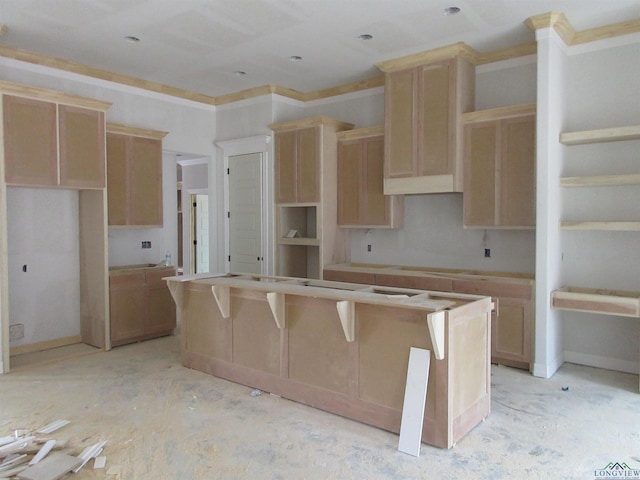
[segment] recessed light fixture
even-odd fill
[[[459,7],[451,6],[444,9],[444,14],[445,16],[449,16],[454,15],[460,12],[461,10]]]
[[[302,57],[300,56],[294,55],[289,57],[289,61],[294,62],[298,62],[302,61]]]
[[[239,70],[235,71],[232,73],[237,76],[244,76],[248,73],[247,72]]]
[[[366,41],[373,39],[373,35],[369,34],[362,34],[357,37],[361,40]]]
[[[125,40],[131,43],[136,43],[140,42],[140,38],[135,36],[124,36]]]

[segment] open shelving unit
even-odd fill
[[[569,146],[611,142],[635,140],[640,139],[640,125],[629,126],[561,133],[560,142],[565,145]],[[562,187],[611,187],[640,185],[640,174],[632,173],[631,174],[563,177],[559,180]],[[561,228],[571,230],[599,230],[622,231],[640,231],[640,218],[636,221],[562,221]]]

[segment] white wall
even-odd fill
[[[78,217],[79,199],[77,191],[39,188],[8,187],[7,194],[9,304],[10,324],[23,324],[25,338],[9,342],[11,347],[65,337],[80,335],[80,308],[79,233]]]
[[[570,49],[566,62],[566,95],[564,102],[567,114],[563,131],[573,131],[638,124],[640,116],[640,73],[638,69],[640,54],[640,36],[636,35],[636,43],[628,44],[633,36],[622,37],[613,41],[595,42],[582,47]],[[640,238],[637,232],[565,231],[562,235],[562,284],[581,287],[640,291]],[[566,361],[638,373],[640,330],[637,319],[563,311],[562,316],[564,355]],[[640,190],[638,186],[624,187],[577,188],[563,190],[563,218],[574,220],[639,220]],[[622,142],[563,147],[562,176],[569,176],[638,173],[638,156],[640,141]]]

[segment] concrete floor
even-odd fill
[[[640,395],[638,391],[638,376],[567,364],[549,380],[538,379],[523,371],[501,366],[492,367],[492,413],[450,451],[424,445],[418,459],[397,451],[398,436],[390,433],[264,393],[253,397],[249,388],[181,367],[178,337],[167,337],[78,358],[20,370],[0,377],[0,438],[18,428],[35,429],[61,418],[72,422],[50,436],[69,443],[63,451],[76,455],[85,447],[106,439],[107,467],[120,466],[121,475],[106,475],[106,470],[92,470],[90,465],[71,478],[82,479],[172,480],[249,479],[508,479],[591,479],[610,462],[623,462],[633,468],[640,466]]]

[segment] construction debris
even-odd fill
[[[94,468],[105,468],[106,462],[106,457],[101,455],[107,442],[106,439],[84,449],[79,455],[74,455],[70,452],[51,451],[66,448],[68,444],[67,440],[58,441],[57,439],[41,436],[50,434],[69,424],[69,420],[57,420],[34,431],[26,429],[15,429],[12,435],[0,437],[0,479],[41,480],[56,480],[64,477],[71,472],[76,473],[87,464],[90,460],[95,459]]]

